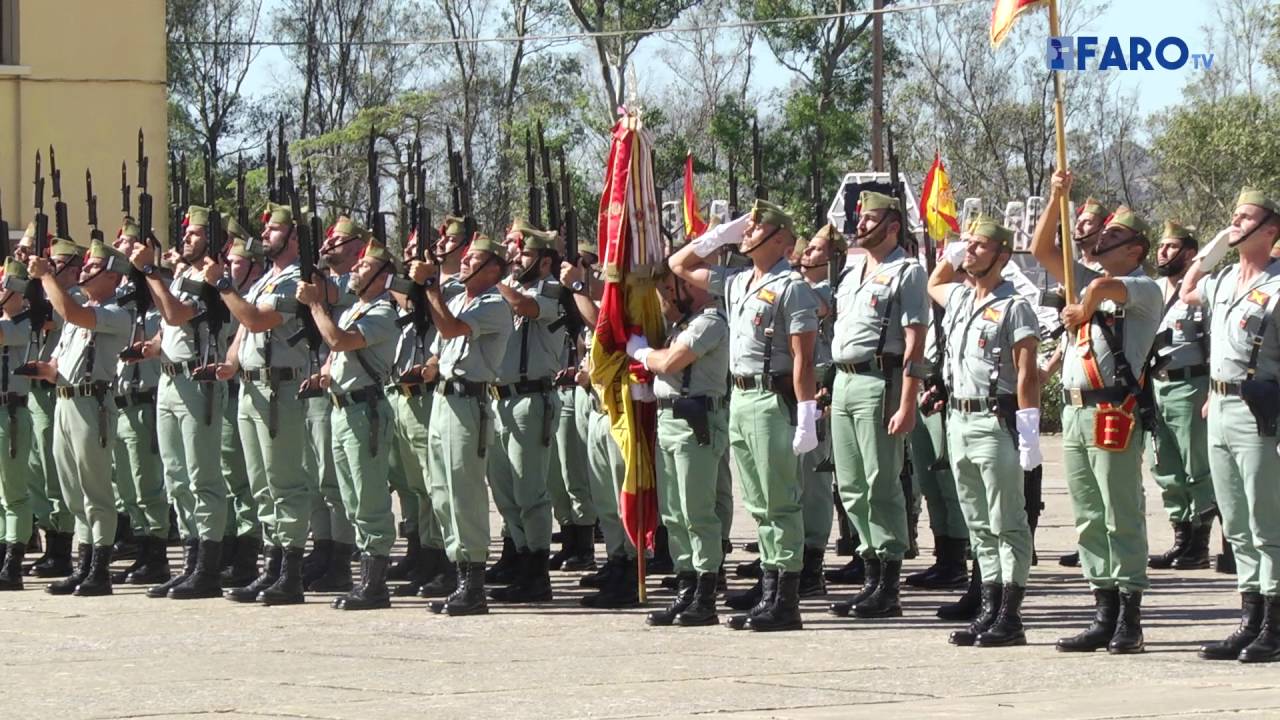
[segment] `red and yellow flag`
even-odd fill
[[[948,176],[940,158],[940,153],[935,153],[935,159],[925,179],[920,201],[920,215],[930,237],[936,241],[942,241],[946,236],[948,230],[959,232],[956,203],[950,185]]]
[[[684,173],[683,200],[682,204],[685,234],[686,241],[690,241],[703,233],[707,228],[707,222],[699,215],[699,205],[694,187],[694,180],[693,159],[690,151],[686,156]]]
[[[1043,4],[1047,0],[996,0],[992,15],[990,34],[990,41],[993,47],[998,46],[1010,31],[1017,17],[1024,12]]]

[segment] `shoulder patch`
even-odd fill
[[[777,293],[767,288],[761,288],[756,294],[756,298],[770,305],[774,303],[777,299]]]
[[[1272,297],[1259,289],[1253,289],[1247,297],[1249,301],[1261,307],[1265,307]]]

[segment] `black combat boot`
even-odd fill
[[[1060,556],[1058,560],[1059,565],[1066,567],[1079,567],[1080,563],[1079,552],[1077,551]]]
[[[81,597],[103,596],[112,594],[112,586],[110,574],[110,567],[112,556],[112,545],[94,546],[91,555],[91,565],[88,575],[75,589],[72,594]]]
[[[560,549],[550,556],[549,563],[550,570],[560,571],[566,558],[574,554],[576,549],[577,537],[573,530],[574,526],[570,524],[560,524],[559,541],[561,545]]]
[[[515,582],[519,576],[519,567],[517,559],[517,549],[511,538],[504,536],[502,550],[498,560],[485,571],[485,583],[489,585],[506,585]]]
[[[717,573],[702,573],[697,576],[696,584],[691,602],[677,617],[676,622],[682,627],[714,625],[719,623],[715,604],[717,580]]]
[[[77,545],[77,562],[74,571],[62,580],[55,581],[46,586],[45,592],[55,595],[68,595],[73,593],[78,585],[88,577],[91,568],[93,555],[93,545],[81,543]]]
[[[1190,544],[1192,532],[1192,524],[1188,521],[1172,523],[1174,537],[1172,546],[1161,554],[1149,556],[1148,567],[1155,569],[1167,569],[1173,566],[1176,560],[1186,552]],[[1207,561],[1207,541],[1206,543],[1206,563]]]
[[[73,535],[69,532],[51,532],[46,532],[45,554],[35,562],[29,570],[29,574],[39,578],[62,577],[73,574],[73,567],[71,559],[71,551],[73,543]]]
[[[1119,599],[1120,608],[1115,632],[1107,647],[1108,654],[1132,654],[1144,652],[1144,642],[1141,624],[1141,607],[1142,591],[1136,591],[1131,593],[1119,592]]]
[[[874,593],[879,584],[883,569],[883,563],[876,556],[864,559],[865,572],[863,585],[861,589],[856,595],[849,599],[835,602],[829,605],[828,612],[833,615],[840,617],[847,617],[854,609],[857,604],[864,601]]]
[[[27,547],[21,543],[15,543],[7,546],[3,562],[0,566],[0,591],[19,591],[23,589],[23,572],[22,565]]]
[[[763,595],[763,590],[762,586],[763,576],[750,587],[744,590],[735,591],[726,593],[725,601],[725,605],[732,610],[744,611],[749,610],[759,604]]]
[[[529,551],[521,553],[521,576],[511,586],[496,589],[490,593],[492,599],[508,602],[522,603],[546,602],[553,599],[549,573],[549,550]]]
[[[759,601],[745,613],[732,615],[727,624],[732,630],[741,630],[746,628],[749,619],[765,612],[771,608],[776,600],[779,587],[780,571],[773,569],[766,569],[760,583],[761,592]]]
[[[469,615],[488,614],[488,609],[485,590],[485,563],[457,563],[457,573],[459,580],[457,589],[445,601],[432,601],[428,608],[434,613],[441,613],[456,617]]]
[[[311,551],[305,557],[303,561],[302,576],[304,586],[308,586],[327,572],[332,562],[334,551],[334,542],[330,539],[313,539]]]
[[[163,598],[168,597],[168,591],[185,581],[195,570],[198,554],[198,539],[190,538],[183,543],[183,567],[180,573],[176,575],[171,575],[169,579],[158,585],[148,588],[146,595],[151,598]]]
[[[284,550],[278,578],[271,586],[265,589],[258,595],[257,600],[265,605],[283,605],[300,604],[305,602],[304,589],[301,576],[301,569],[304,549],[291,547]],[[349,578],[349,551],[339,558],[346,566]],[[340,546],[335,543],[335,549]]]
[[[607,558],[605,563],[595,572],[582,576],[579,580],[579,587],[597,589],[604,587],[617,574],[621,572],[622,566],[628,562],[624,556],[616,555]]]
[[[237,602],[247,603],[256,601],[259,594],[275,583],[280,575],[283,558],[283,549],[278,546],[264,547],[261,574],[247,585],[227,591],[224,595],[227,599]]]
[[[596,565],[594,550],[594,542],[593,525],[573,525],[568,528],[576,537],[574,544],[574,553],[564,558],[560,569],[567,572],[577,572],[595,569]]]
[[[240,545],[238,536],[234,534],[228,534],[223,536],[222,566],[220,572],[224,573],[234,566]]]
[[[1173,568],[1181,570],[1198,569],[1206,569],[1210,566],[1209,553],[1209,548],[1212,530],[1212,525],[1205,523],[1192,529],[1186,550],[1173,561]]]
[[[748,563],[739,563],[735,569],[735,576],[741,578],[758,579],[763,575],[761,560],[758,558]]]
[[[420,535],[416,532],[405,533],[406,545],[406,554],[400,558],[388,569],[386,579],[390,581],[403,581],[408,579],[411,572],[418,566],[422,553],[422,547],[420,543]]]
[[[150,555],[152,538],[148,536],[141,536],[134,539],[135,550],[132,563],[124,569],[112,572],[112,584],[125,584],[131,575],[144,565]]]
[[[698,577],[696,573],[691,572],[681,572],[674,576],[677,580],[676,595],[670,604],[665,608],[648,613],[646,617],[646,624],[653,626],[670,626],[675,622],[676,618],[692,604]]]
[[[1095,618],[1087,629],[1077,635],[1059,639],[1056,644],[1057,650],[1064,652],[1091,652],[1107,647],[1116,631],[1119,612],[1120,596],[1118,589],[1095,589]]]
[[[841,567],[824,571],[825,580],[830,584],[836,584],[859,585],[865,582],[866,567],[862,557],[855,554],[850,561]]]
[[[392,605],[386,583],[389,561],[388,556],[363,553],[361,560],[361,581],[359,586],[346,595],[334,601],[333,607],[344,610],[364,610],[388,608]]]
[[[258,556],[262,553],[263,545],[263,539],[249,536],[239,536],[236,542],[236,555],[230,568],[224,570],[221,577],[222,585],[229,588],[243,587],[251,583],[258,575]]]
[[[800,572],[782,572],[779,577],[777,590],[773,602],[764,612],[748,617],[745,625],[751,630],[759,632],[772,632],[798,630],[802,629],[802,621],[799,609],[799,596],[798,591],[800,580]]]
[[[223,545],[221,541],[200,540],[198,544],[198,555],[194,569],[182,582],[170,588],[167,597],[178,600],[213,598],[220,597],[222,593],[221,580],[221,557]]]
[[[351,555],[354,550],[354,545],[334,542],[328,567],[320,576],[304,586],[306,590],[314,592],[347,592],[352,590],[354,586],[351,573]]]
[[[1257,637],[1240,652],[1239,659],[1241,663],[1257,663],[1272,662],[1280,660],[1280,595],[1266,596],[1264,607],[1264,616]]]
[[[979,612],[981,603],[981,573],[977,561],[973,560],[969,584],[964,594],[955,602],[941,605],[935,613],[939,619],[950,621],[970,621],[976,618]]]
[[[967,546],[967,540],[935,535],[936,562],[927,570],[908,576],[903,582],[908,585],[925,589],[953,589],[967,586],[969,575],[965,557]]]
[[[417,595],[422,598],[446,598],[458,589],[459,579],[457,574],[458,566],[448,560],[445,550],[428,547],[424,549],[424,554],[428,555],[436,569],[435,575],[418,588]]]
[[[823,569],[823,562],[826,548],[812,548],[804,548],[803,565],[800,575],[799,597],[814,597],[825,596],[827,592]]]
[[[883,560],[881,564],[880,579],[874,592],[866,599],[855,604],[854,613],[858,618],[871,618],[900,617],[902,613],[899,596],[900,586],[900,575],[902,564],[902,560]]]
[[[958,646],[970,646],[974,645],[978,637],[994,625],[1001,609],[1002,595],[1002,588],[1000,584],[994,583],[982,583],[980,591],[981,599],[980,611],[977,616],[966,628],[952,632],[949,637],[949,643]]]
[[[517,550],[513,559],[514,574],[509,583],[505,585],[489,589],[487,593],[489,599],[501,602],[506,602],[519,592],[519,587],[525,580],[529,572],[531,553],[527,550]],[[488,582],[488,571],[486,581]]]
[[[124,513],[117,513],[117,526],[113,544],[113,557],[120,560],[132,559],[137,555],[138,551],[137,539],[133,533],[130,516]]]
[[[151,585],[164,583],[173,578],[167,555],[168,548],[166,539],[154,536],[149,536],[140,540],[139,563],[134,569],[126,574],[123,583],[134,585]]]
[[[1003,587],[1000,611],[995,623],[989,629],[977,636],[977,645],[981,647],[1002,647],[1026,645],[1026,638],[1021,616],[1021,607],[1025,594],[1025,587],[1008,582]]]
[[[431,581],[442,570],[438,559],[443,555],[442,551],[419,546],[414,557],[414,562],[403,579],[405,583],[395,588],[391,594],[397,597],[408,597],[417,596],[424,585]],[[391,580],[391,570],[388,570],[387,579]],[[449,564],[446,558],[443,563]],[[393,563],[390,569],[396,568]]]
[[[617,569],[607,584],[603,585],[599,592],[585,596],[580,599],[580,604],[585,607],[601,609],[617,609],[633,607],[639,605],[638,590],[638,574],[635,558],[621,558]]]
[[[1239,658],[1241,651],[1256,639],[1260,632],[1265,614],[1265,599],[1260,593],[1252,592],[1241,593],[1241,621],[1239,627],[1230,635],[1222,641],[1206,643],[1198,651],[1199,658],[1211,660],[1235,660]]]

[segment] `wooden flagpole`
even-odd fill
[[[1069,210],[1069,199],[1064,193],[1059,203],[1061,249],[1064,269],[1063,284],[1067,303],[1074,303],[1076,299],[1074,284],[1074,259],[1072,249]],[[1051,70],[1054,84],[1054,108],[1056,135],[1056,166],[1059,171],[1067,170],[1067,162],[1062,72]],[[1048,0],[1049,26],[1051,37],[1060,37],[1060,30],[1057,4],[1057,0]]]

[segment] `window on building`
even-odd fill
[[[18,0],[0,0],[0,65],[18,65],[18,34],[17,11]]]

